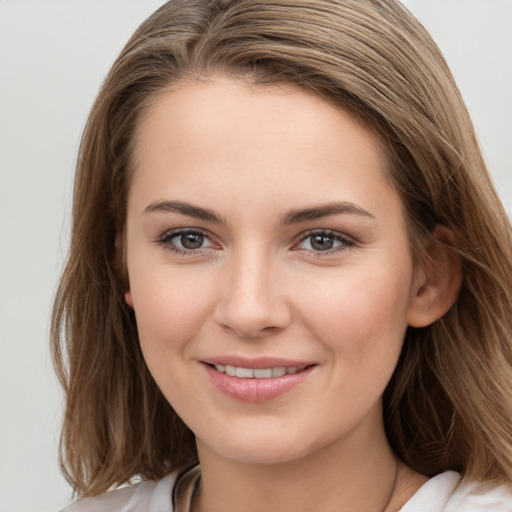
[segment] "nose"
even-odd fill
[[[247,248],[242,253],[232,257],[226,266],[219,289],[220,295],[215,310],[215,321],[225,329],[242,338],[249,339],[259,338],[264,335],[275,333],[287,327],[292,319],[289,304],[285,296],[284,278],[283,269],[269,256],[265,254],[262,250]]]

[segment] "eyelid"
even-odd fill
[[[322,228],[314,228],[301,233],[292,244],[291,250],[306,252],[317,257],[327,256],[348,250],[357,245],[357,241],[353,237],[341,232],[335,230]],[[182,227],[165,230],[154,242],[172,252],[183,255],[199,255],[204,251],[213,248],[220,248],[220,244],[215,240],[215,236],[207,230],[203,228],[191,227]],[[178,247],[170,241],[181,234],[200,234],[210,243],[206,246],[195,249],[189,249]],[[298,247],[302,242],[315,235],[322,235],[331,237],[341,243],[337,246],[324,250],[318,250]]]
[[[357,240],[350,236],[342,232],[329,229],[317,228],[306,231],[300,234],[292,246],[292,250],[309,252],[316,257],[328,256],[339,252],[346,251],[357,245]],[[298,245],[309,238],[315,235],[324,235],[332,237],[342,243],[338,246],[324,251],[321,251],[310,249],[299,248]]]
[[[210,232],[202,228],[192,227],[181,227],[179,228],[169,229],[161,234],[155,241],[155,243],[162,246],[167,250],[174,252],[178,254],[189,255],[200,254],[205,250],[220,245],[215,242],[214,238]],[[183,234],[199,234],[205,237],[210,243],[208,246],[192,249],[181,248],[176,246],[171,243],[171,239]]]

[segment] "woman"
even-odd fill
[[[55,303],[52,348],[67,398],[62,443],[62,468],[81,499],[68,510],[228,511],[233,510],[512,511],[511,367],[512,247],[510,224],[490,182],[467,111],[439,50],[419,23],[394,0],[315,0],[298,2],[253,0],[171,0],[141,25],[117,59],[97,98],[84,133],[76,175],[71,249]],[[138,479],[144,482],[104,494],[112,487]]]

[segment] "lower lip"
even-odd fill
[[[271,400],[288,392],[303,382],[312,373],[314,366],[309,367],[304,370],[294,374],[287,375],[280,377],[273,377],[265,379],[233,377],[218,371],[209,365],[203,363],[203,366],[208,374],[213,384],[222,392],[229,397],[242,401],[256,403]]]

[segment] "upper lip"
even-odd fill
[[[289,368],[297,367],[298,368],[315,364],[314,362],[301,360],[293,360],[277,357],[270,356],[253,358],[249,358],[241,356],[219,356],[217,357],[210,357],[206,359],[202,359],[201,362],[212,365],[228,365],[236,367],[245,368],[260,369],[280,367]]]

